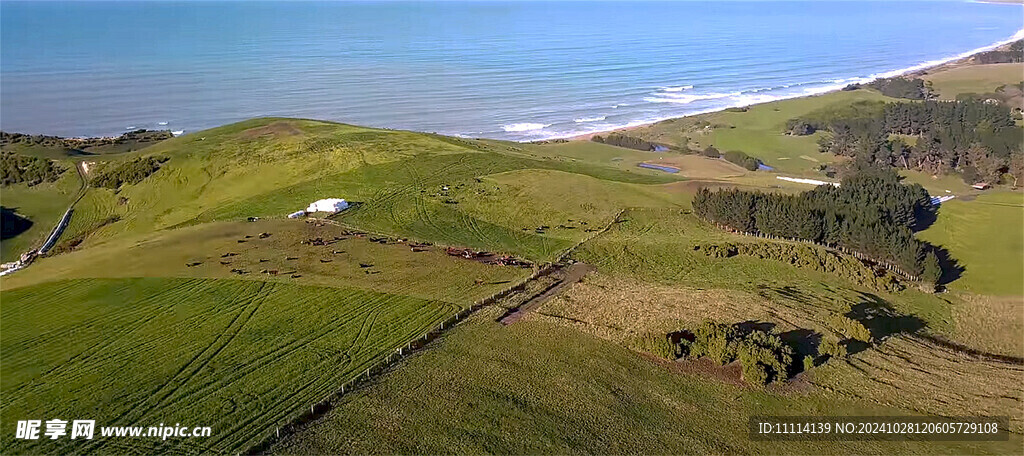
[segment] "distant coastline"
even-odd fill
[[[565,139],[574,140],[587,140],[596,135],[618,131],[627,131],[648,126],[670,120],[706,114],[783,100],[818,96],[838,91],[851,84],[861,84],[884,78],[888,78],[900,76],[912,76],[917,77],[932,73],[944,71],[963,66],[977,64],[972,61],[974,57],[987,52],[1005,50],[1013,43],[1024,39],[1024,29],[1021,29],[1011,37],[993,44],[961,53],[951,57],[929,61],[908,67],[859,78],[855,77],[846,79],[844,83],[838,84],[820,92],[790,96],[781,96],[777,98],[757,103],[730,105],[679,116],[671,116],[656,120],[632,123],[618,127],[578,134],[553,136],[548,138],[529,140],[520,142],[533,142]],[[1005,4],[1024,4],[1024,0],[1014,1],[999,2]]]
[[[71,137],[115,136],[138,129],[194,132],[257,117],[311,118],[382,128],[518,141],[568,137],[777,100],[820,94],[887,73],[909,71],[912,63],[934,64],[969,49],[1003,40],[1023,28],[1018,5],[999,6],[957,2],[877,2],[870,8],[851,7],[847,2],[795,2],[771,0],[749,4],[704,0],[699,8],[690,3],[613,1],[584,4],[577,2],[424,2],[419,8],[405,8],[395,2],[189,2],[187,23],[217,23],[222,17],[244,18],[198,34],[184,33],[170,21],[148,21],[152,17],[177,14],[183,9],[174,2],[145,2],[147,10],[124,6],[141,0],[121,2],[5,2],[0,31],[4,42],[0,126],[4,131]],[[474,25],[466,28],[436,27],[436,21]],[[259,34],[245,27],[252,23],[264,24]],[[308,24],[299,32],[291,24]],[[59,49],[61,58],[47,58]]]

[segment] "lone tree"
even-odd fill
[[[920,277],[926,287],[930,286],[933,291],[936,285],[937,286],[942,274],[942,270],[937,256],[934,251],[929,251],[926,255],[923,261],[923,271]]]

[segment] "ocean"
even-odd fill
[[[282,116],[322,119],[362,125],[524,141],[570,136],[731,107],[834,90],[850,83],[941,61],[1023,35],[1024,13],[1021,6],[957,1],[764,1],[548,2],[526,1],[237,2],[163,1],[69,2],[0,2],[0,129],[67,136],[112,135],[138,128],[191,132],[253,117]]]

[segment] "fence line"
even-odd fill
[[[416,351],[423,348],[432,341],[464,320],[483,307],[494,303],[510,294],[523,290],[529,282],[554,271],[559,263],[565,259],[570,253],[586,242],[607,231],[617,222],[626,210],[619,211],[603,229],[597,231],[560,253],[555,262],[549,262],[538,268],[527,278],[487,297],[476,301],[470,306],[462,309],[428,330],[420,336],[400,346],[381,360],[374,362],[355,377],[341,384],[339,388],[322,399],[309,405],[308,409],[300,408],[300,412],[291,414],[284,420],[284,424],[274,427],[272,431],[268,431],[243,453],[247,454],[259,454],[268,450],[270,446],[282,437],[293,433],[304,424],[318,419],[333,409],[340,398],[351,392],[359,385],[371,379],[373,374],[381,372]],[[359,230],[334,220],[316,218],[315,220],[364,233],[389,237],[395,237],[390,235]]]
[[[419,337],[400,346],[381,360],[374,362],[355,377],[341,384],[339,389],[329,394],[319,401],[310,404],[308,411],[304,408],[285,419],[285,423],[264,434],[258,441],[243,453],[247,454],[259,454],[265,452],[277,440],[294,432],[302,425],[321,417],[334,408],[336,401],[359,385],[371,379],[373,374],[381,372],[412,353],[424,347],[443,333],[485,306],[525,288],[527,283],[553,271],[555,267],[553,263],[548,263],[533,272],[528,278],[518,283],[477,301],[444,320],[429,329]]]

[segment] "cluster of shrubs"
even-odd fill
[[[617,133],[612,133],[606,136],[595,135],[590,139],[594,142],[638,150],[647,151],[665,151],[670,150],[668,146],[648,141],[634,137]]]
[[[5,186],[24,182],[30,186],[45,182],[52,182],[57,180],[66,169],[52,161],[43,158],[27,156],[3,151],[0,155],[0,182]]]
[[[725,365],[736,361],[740,363],[742,379],[750,384],[763,385],[777,381],[785,381],[798,372],[805,372],[833,358],[845,358],[848,354],[847,345],[855,342],[866,344],[874,342],[870,332],[861,322],[842,315],[834,315],[825,322],[832,331],[817,342],[816,349],[812,347],[800,358],[801,354],[774,329],[765,330],[749,324],[725,324],[712,321],[704,321],[694,329],[664,334],[649,333],[638,339],[634,348],[668,359],[695,359],[706,358],[719,365]],[[820,334],[812,332],[807,337],[814,338]]]
[[[895,276],[883,270],[879,271],[872,269],[853,257],[839,254],[815,245],[772,242],[730,243],[724,242],[699,244],[694,247],[695,251],[714,258],[726,258],[736,256],[743,256],[766,260],[777,261],[797,267],[809,269],[838,276],[854,283],[860,283],[881,290],[892,292],[900,291],[905,288]]]
[[[876,90],[889,97],[910,99],[917,100],[924,100],[932,97],[932,92],[924,80],[917,78],[894,77],[892,78],[881,78],[865,84],[852,84],[847,86],[842,90],[853,90],[861,88],[871,88]]]
[[[95,187],[109,188],[115,190],[126,184],[137,184],[158,170],[161,166],[169,158],[158,156],[138,158],[118,164],[117,165],[103,170],[96,176],[92,179],[91,184]]]
[[[699,153],[702,154],[700,155],[711,158],[723,158],[728,161],[749,170],[754,171],[758,169],[761,163],[758,159],[749,156],[745,153],[741,151],[728,151],[723,154],[718,149],[710,145]]]
[[[710,158],[721,158],[722,155],[720,151],[712,145],[708,145],[705,149],[701,151],[701,155]]]
[[[679,344],[680,350],[687,358],[694,359],[705,357],[720,365],[739,360],[742,370],[742,380],[753,384],[762,385],[778,380],[782,381],[789,377],[790,366],[793,362],[793,349],[782,340],[778,334],[756,329],[744,331],[738,326],[706,321],[692,331],[693,339],[681,338]]]
[[[749,156],[742,151],[732,150],[733,151],[728,151],[723,154],[723,158],[728,161],[749,170],[753,171],[758,169],[761,163],[758,159]]]

